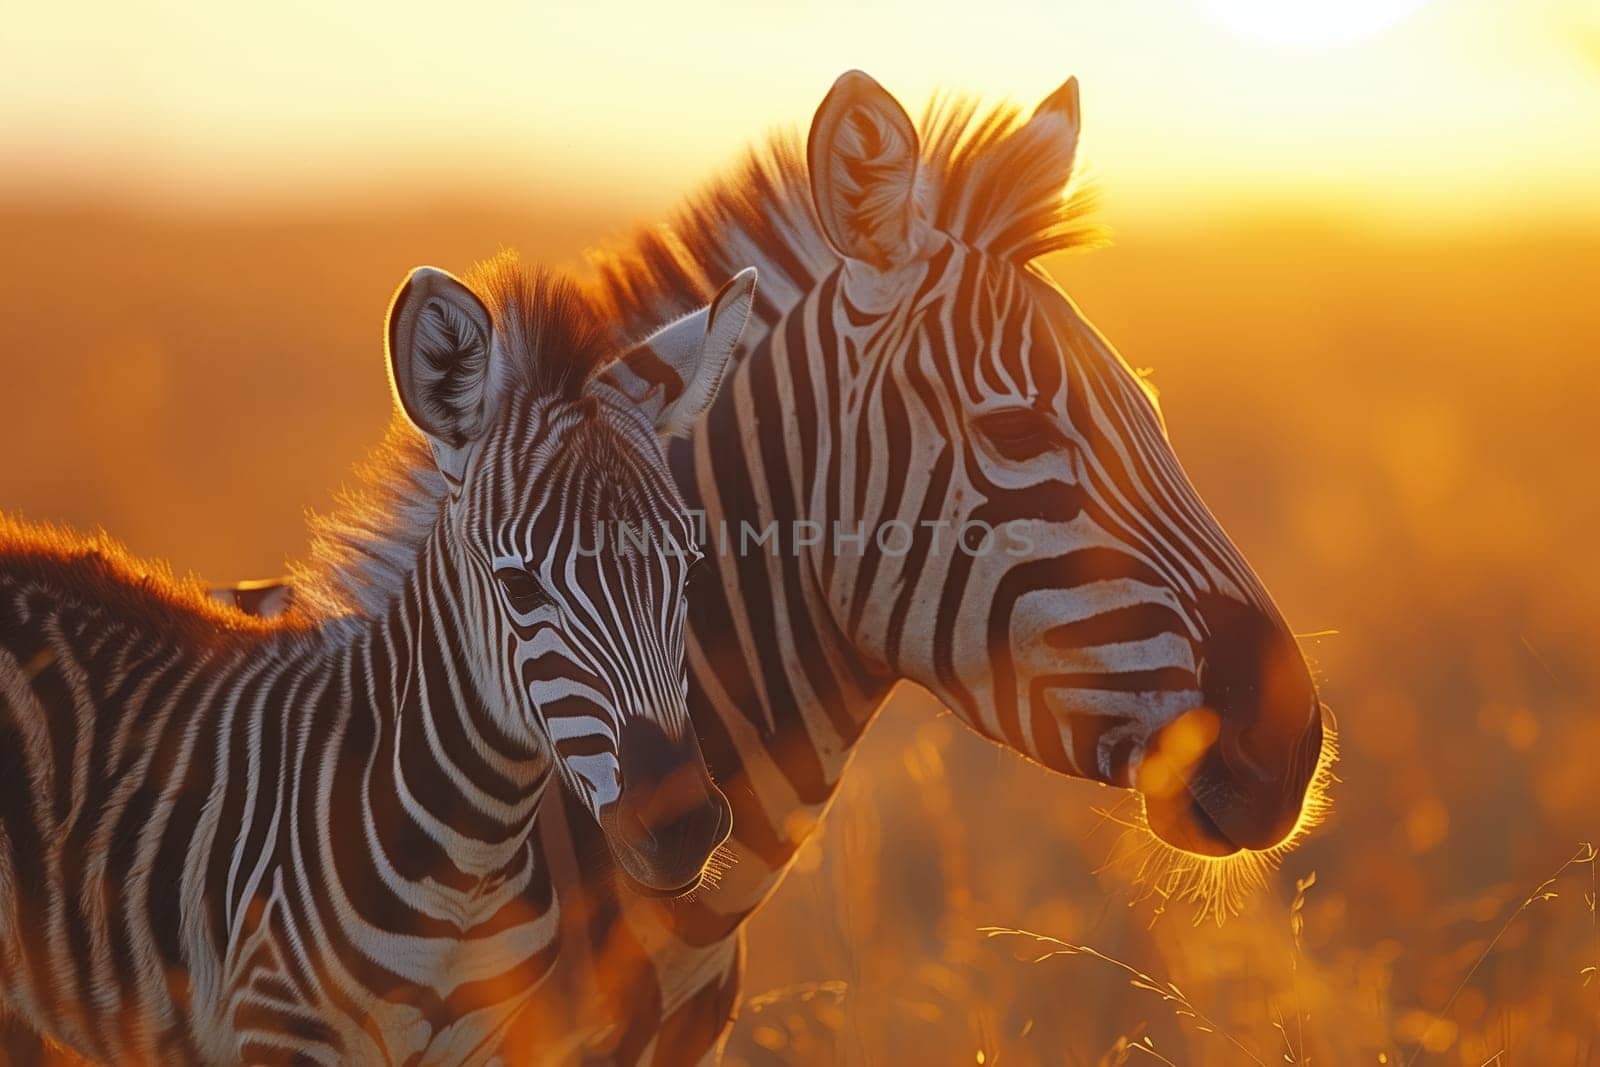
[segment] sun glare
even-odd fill
[[[1208,0],[1207,5],[1216,18],[1238,34],[1267,44],[1291,46],[1330,46],[1344,44],[1378,33],[1425,6],[1428,0]]]

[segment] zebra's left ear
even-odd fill
[[[1038,105],[1024,130],[1025,154],[1033,157],[1037,162],[1031,169],[1019,158],[1019,169],[1013,173],[1013,180],[1019,184],[1041,182],[1054,194],[1058,194],[1071,178],[1081,131],[1081,113],[1079,87],[1076,77],[1071,77]]]
[[[623,355],[602,373],[602,381],[623,393],[639,407],[661,435],[684,434],[715,397],[752,309],[757,271],[750,266],[729,280],[706,307],[662,328]]]
[[[1078,221],[1088,197],[1063,200],[1072,184],[1081,125],[1078,79],[1070,78],[1037,105],[1029,120],[986,148],[983,167],[975,172],[968,195],[975,210],[966,214],[964,240],[994,256],[1025,263],[1046,252],[1094,241],[1095,231]]]
[[[400,405],[411,423],[426,436],[440,470],[454,487],[461,483],[472,447],[484,434],[492,421],[499,393],[492,317],[487,307],[468,287],[445,270],[421,266],[413,270],[394,295],[388,316],[387,343],[392,383]]]
[[[1078,82],[1075,76],[1069,78],[1038,105],[1030,120],[1030,124],[1050,122],[1063,123],[1062,132],[1070,143],[1069,151],[1075,150],[1081,123],[1080,95]]]

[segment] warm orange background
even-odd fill
[[[559,264],[641,220],[654,220],[771,125],[804,122],[837,72],[862,65],[916,109],[937,84],[1032,102],[1073,72],[1083,80],[1087,161],[1103,186],[1113,248],[1051,264],[1068,289],[1136,366],[1153,366],[1178,449],[1208,500],[1272,587],[1306,641],[1346,742],[1336,816],[1241,918],[1218,930],[1128,899],[1125,878],[1092,873],[1115,839],[1098,814],[1116,795],[1049,777],[970,738],[918,694],[906,694],[869,738],[822,839],[753,928],[748,1008],[731,1045],[733,1063],[1160,1063],[1116,1043],[1145,1036],[1175,1064],[1251,1062],[1222,1036],[1204,1034],[1108,963],[1077,956],[1029,964],[975,931],[985,923],[1023,926],[1112,954],[1180,989],[1263,1062],[1402,1063],[1498,929],[1583,840],[1600,840],[1600,560],[1600,301],[1600,13],[1578,0],[1354,0],[1337,8],[1296,0],[1131,0],[1123,4],[817,5],[575,5],[564,13],[523,5],[147,5],[8,13],[0,51],[0,366],[6,414],[0,504],[8,513],[109,529],[137,550],[218,579],[275,573],[304,547],[303,508],[323,506],[387,418],[379,326],[391,287],[416,262],[459,268],[504,246]],[[1427,1063],[1595,1063],[1600,954],[1591,866],[1578,866],[1520,915],[1426,1039]],[[1296,879],[1315,870],[1297,954],[1289,920]]]

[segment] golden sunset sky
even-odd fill
[[[149,0],[137,4],[14,4],[0,40],[0,191],[35,196],[108,195],[180,210],[369,197],[433,188],[498,196],[603,199],[619,218],[657,215],[771,126],[804,124],[836,74],[855,65],[875,75],[915,113],[941,85],[1031,104],[1073,73],[1083,82],[1087,158],[1119,226],[1201,220],[1238,209],[1314,208],[1383,225],[1451,226],[1600,217],[1600,5],[1593,0],[1055,0],[774,4],[679,0],[640,4],[293,0],[270,5]]]

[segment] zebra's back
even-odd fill
[[[137,567],[111,545],[79,542],[48,531],[8,523],[0,567],[0,998],[7,1008],[87,1055],[194,1058],[187,979],[191,946],[185,944],[183,875],[208,848],[215,824],[201,819],[215,767],[214,752],[196,750],[213,730],[200,689],[248,646],[268,639],[264,626],[207,607],[194,591]]]
[[[268,626],[191,599],[191,590],[142,573],[115,553],[13,529],[0,555],[0,1017],[13,1016],[86,1057],[107,1062],[378,1062],[418,1055],[420,1063],[467,1063],[487,1059],[520,1000],[546,973],[555,954],[558,910],[535,839],[527,838],[487,877],[460,885],[423,831],[362,776],[386,762],[411,763],[392,718],[351,701],[362,643],[336,645],[296,626]],[[414,884],[391,885],[372,870],[364,828],[387,837],[392,854],[419,864]],[[366,793],[340,805],[353,786]]]

